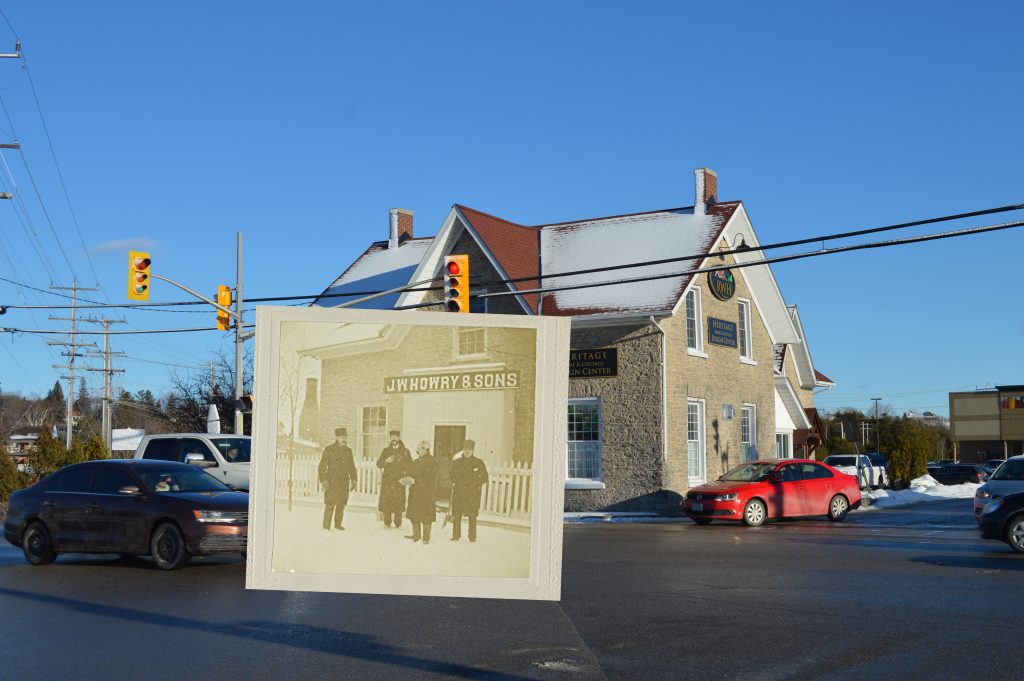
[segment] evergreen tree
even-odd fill
[[[15,462],[4,452],[0,452],[0,519],[2,519],[6,512],[6,505],[11,493],[16,490],[22,487],[24,482],[21,475],[18,471]]]
[[[42,477],[54,472],[68,463],[69,453],[62,443],[51,435],[51,427],[47,425],[40,430],[37,441],[30,451],[28,461],[29,465],[38,477]]]
[[[45,400],[58,404],[63,404],[65,401],[64,393],[61,385],[59,381],[55,381],[53,388],[48,393]]]
[[[94,435],[84,444],[84,455],[86,460],[109,459],[111,455],[104,442],[99,436]]]

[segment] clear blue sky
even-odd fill
[[[2,6],[23,44],[81,231],[81,242],[64,200],[24,72],[16,60],[0,60],[0,89],[57,235],[82,282],[92,285],[95,271],[109,301],[124,301],[127,242],[151,247],[156,271],[209,293],[234,279],[234,230],[245,235],[245,290],[249,296],[318,293],[372,241],[386,237],[390,206],[414,209],[417,235],[432,234],[455,201],[529,225],[692,204],[693,168],[706,165],[718,171],[721,200],[743,199],[763,243],[1024,201],[1024,142],[1020,3],[479,3],[15,3]],[[785,298],[799,307],[817,367],[839,383],[818,405],[869,407],[875,395],[895,408],[946,411],[948,389],[1024,382],[1020,271],[1024,229],[939,243],[801,261],[774,268]],[[218,348],[231,353],[230,337],[206,333],[118,341],[125,388],[165,390],[171,367],[143,361],[201,364]],[[39,338],[0,336],[0,381],[4,390],[38,395],[55,382],[54,359]],[[0,255],[0,275],[45,288],[50,279],[9,202],[0,205],[1,241],[17,268]],[[55,270],[66,284],[71,276],[18,155],[4,152]],[[215,315],[128,312],[133,328],[211,325]],[[0,319],[2,326],[59,328],[63,323],[13,310]],[[21,303],[17,289],[0,281],[0,304]],[[152,299],[177,301],[184,295],[157,282]],[[0,52],[13,48],[13,37],[0,25]],[[29,304],[53,298],[26,294]],[[0,138],[11,131],[0,115]]]

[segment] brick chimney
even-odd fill
[[[714,205],[717,201],[717,174],[712,170],[706,167],[694,170],[695,178],[695,192],[694,215],[704,215],[708,205]]]
[[[388,248],[397,248],[400,244],[409,239],[413,238],[413,211],[400,208],[392,208],[390,211],[390,227]]]

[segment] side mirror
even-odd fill
[[[208,468],[217,466],[216,462],[211,462],[206,460],[201,453],[187,453],[185,457],[185,463],[201,468]]]
[[[119,488],[118,493],[122,495],[129,496],[137,496],[141,493],[139,487],[132,485]]]

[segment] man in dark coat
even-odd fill
[[[412,459],[409,451],[400,440],[400,432],[396,430],[389,431],[390,441],[389,446],[384,448],[378,458],[376,465],[382,470],[378,508],[381,513],[385,527],[391,528],[393,519],[395,528],[401,527],[402,516],[406,509],[406,488],[398,481],[406,475],[406,471]]]
[[[461,539],[462,515],[468,516],[468,535],[470,542],[475,542],[477,537],[477,518],[480,508],[482,486],[488,482],[488,473],[484,461],[475,455],[475,441],[465,440],[462,455],[454,460],[451,467],[452,488],[451,503],[451,512],[453,524],[452,542]]]
[[[429,544],[431,528],[436,519],[435,489],[437,472],[436,462],[430,453],[430,447],[428,441],[421,441],[417,447],[417,458],[408,465],[405,476],[401,483],[409,488],[407,516],[412,525],[412,534],[405,537],[416,542],[422,540],[424,544]]]
[[[323,529],[330,530],[332,515],[335,529],[344,530],[342,522],[350,491],[355,489],[358,475],[352,450],[347,445],[347,430],[343,428],[335,428],[336,441],[325,449],[318,468],[318,478],[323,487],[325,508],[323,518]]]

